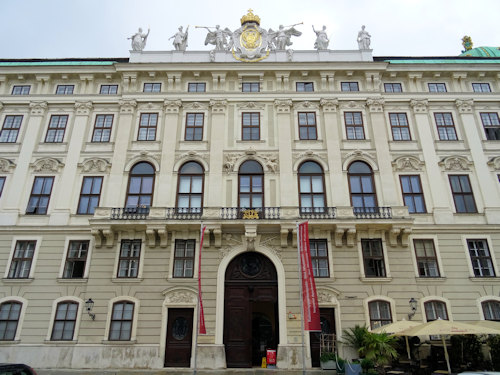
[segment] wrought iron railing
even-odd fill
[[[150,206],[133,206],[135,207],[113,208],[111,210],[111,219],[124,220],[143,220],[147,218],[149,214],[150,210]]]
[[[308,219],[336,219],[336,207],[301,207],[299,213],[301,218]]]
[[[280,219],[280,207],[249,208],[233,207],[221,207],[221,219],[237,219],[252,220],[264,219],[269,220]]]
[[[391,207],[353,207],[353,213],[357,219],[392,219],[392,211]]]
[[[204,212],[202,207],[195,208],[197,207],[185,208],[178,207],[174,208],[166,208],[166,219],[183,220],[199,220]]]

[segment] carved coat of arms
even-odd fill
[[[254,62],[259,61],[265,58],[269,55],[268,34],[266,30],[260,27],[260,18],[253,14],[252,10],[249,10],[247,14],[240,19],[242,26],[233,32],[233,43],[234,43],[232,52],[235,59],[247,62]]]

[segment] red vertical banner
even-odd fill
[[[201,257],[202,249],[204,238],[204,233],[206,229],[206,226],[202,226],[200,232],[200,245],[199,252],[198,275],[198,293],[199,307],[198,305],[199,311],[199,334],[206,334],[206,329],[204,315],[202,296],[201,285]]]
[[[310,250],[308,226],[308,222],[298,224],[298,247],[300,262],[302,281],[302,296],[303,306],[304,328],[307,331],[321,331],[320,316],[316,289],[313,271],[312,267]]]

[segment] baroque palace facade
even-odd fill
[[[463,321],[500,319],[500,57],[465,56],[449,58],[372,58],[371,50],[273,51],[259,63],[237,62],[229,51],[131,52],[130,59],[0,60],[0,338],[0,362],[32,361],[40,368],[139,368],[194,367],[194,348],[197,341],[198,368],[250,367],[259,364],[265,348],[277,349],[278,368],[302,368],[296,223],[308,220],[313,266],[324,331],[341,337],[344,329],[359,323],[374,327],[404,318],[425,321],[441,318]],[[201,277],[207,335],[196,336],[200,225],[207,227],[201,253]],[[307,367],[319,366],[319,338],[313,334],[305,336]]]

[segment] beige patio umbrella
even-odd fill
[[[439,318],[439,319],[429,322],[421,324],[417,326],[394,334],[397,336],[411,336],[434,335],[441,335],[447,365],[448,373],[451,374],[451,369],[449,361],[449,357],[445,341],[444,335],[488,334],[500,334],[500,331],[493,328],[453,321],[443,320]]]
[[[473,321],[469,323],[471,324],[487,328],[490,328],[496,330],[500,330],[500,322],[496,321],[488,320],[482,320],[478,321]]]
[[[402,319],[393,323],[387,324],[372,330],[372,332],[376,333],[380,333],[384,332],[390,334],[394,334],[423,324],[420,322]],[[408,359],[412,359],[411,358],[410,348],[408,340],[408,336],[405,336],[406,347],[408,356]]]

